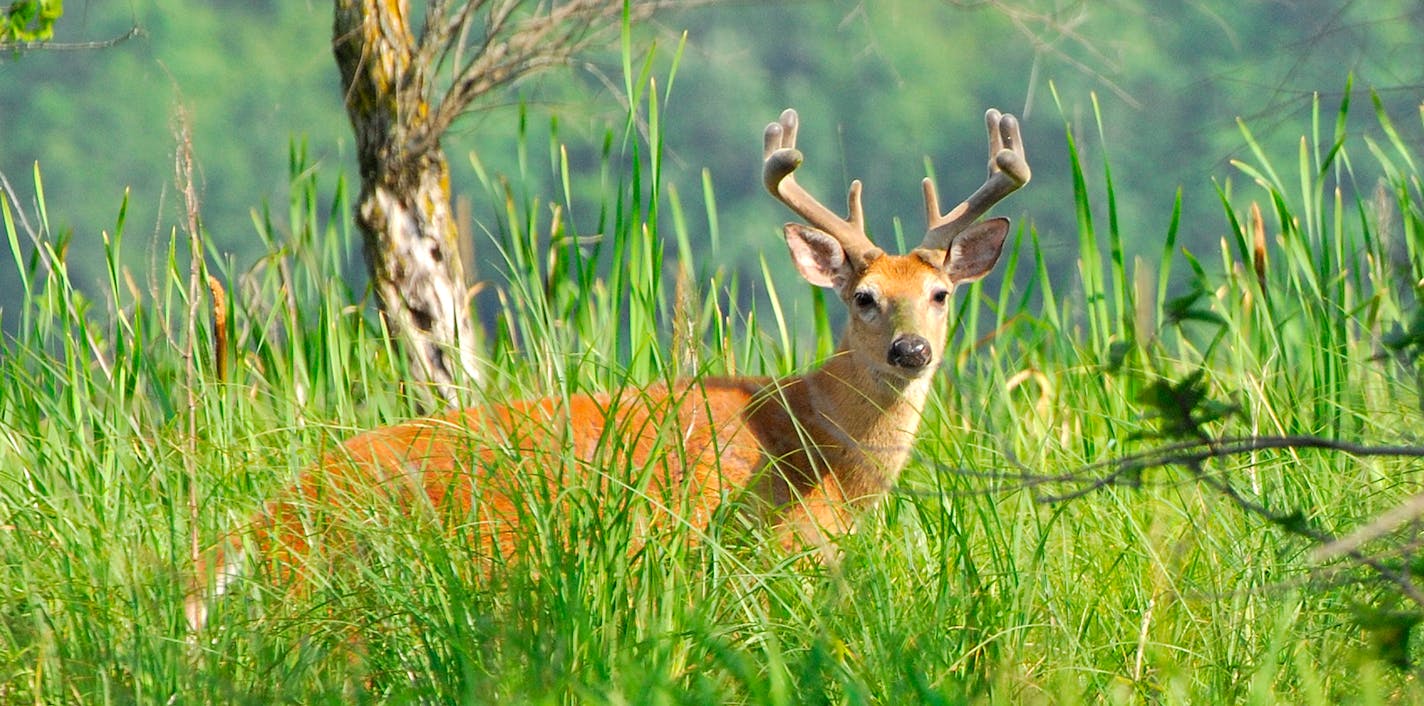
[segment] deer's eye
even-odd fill
[[[853,296],[853,302],[857,309],[869,309],[875,307],[876,303],[875,295],[867,291],[858,291]]]
[[[949,291],[945,289],[934,290],[931,296],[933,302],[937,305],[942,305],[946,303],[949,297]]]

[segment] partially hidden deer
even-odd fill
[[[728,497],[746,499],[787,544],[827,550],[830,536],[852,530],[857,515],[887,494],[906,464],[947,338],[953,287],[985,276],[998,261],[1010,225],[1004,217],[975,222],[994,204],[1029,181],[1030,174],[1016,118],[990,109],[986,114],[990,153],[988,178],[969,198],[943,214],[931,179],[922,182],[928,225],[922,244],[903,255],[886,254],[866,236],[859,180],[849,185],[848,216],[842,219],[810,195],[793,177],[804,158],[796,148],[798,115],[789,109],[765,129],[763,175],[766,189],[809,224],[786,223],[783,233],[798,272],[812,285],[833,289],[850,313],[835,354],[807,374],[788,377],[703,377],[598,395],[579,395],[465,409],[368,431],[350,438],[303,474],[297,489],[268,504],[241,543],[227,541],[186,608],[195,629],[206,620],[206,598],[222,593],[250,560],[238,546],[274,553],[296,562],[328,529],[305,521],[311,505],[359,498],[406,502],[480,529],[472,534],[488,555],[515,555],[530,491],[547,494],[573,479],[605,473],[611,463],[645,471],[638,489],[625,482],[599,485],[603,492],[641,492],[699,531]]]

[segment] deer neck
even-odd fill
[[[809,404],[797,413],[801,425],[813,438],[827,464],[827,471],[835,476],[850,498],[875,498],[887,491],[894,484],[907,460],[917,432],[931,385],[931,376],[909,379],[872,370],[857,362],[844,345],[823,366],[803,377]]]

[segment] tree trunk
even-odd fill
[[[342,77],[346,108],[356,137],[361,183],[356,219],[362,232],[367,263],[384,319],[409,360],[412,374],[447,406],[458,406],[461,390],[480,381],[477,341],[469,313],[467,292],[449,191],[449,169],[437,135],[431,140],[424,124],[430,114],[427,95],[428,68],[416,60],[417,43],[409,25],[407,0],[335,0],[333,51]]]

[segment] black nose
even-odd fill
[[[887,356],[888,363],[894,366],[909,370],[919,370],[930,364],[932,357],[932,348],[929,342],[923,337],[912,334],[906,334],[895,339],[892,343]]]

